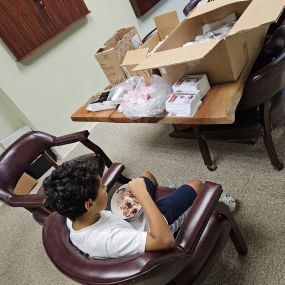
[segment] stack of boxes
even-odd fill
[[[202,99],[210,88],[210,87],[206,74],[200,75],[187,75],[183,77],[179,80],[172,86],[174,93],[168,100],[166,103],[166,111],[174,115],[179,116],[188,116],[192,117],[196,112],[199,107],[202,103]]]

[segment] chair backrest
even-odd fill
[[[209,252],[215,252],[215,258],[209,258],[210,264],[214,265],[214,261],[218,256],[217,252],[221,251],[223,247],[213,236],[225,241],[224,235],[228,236],[230,228],[226,219],[219,217],[214,210],[222,191],[221,186],[210,182],[205,182],[202,189],[188,213],[182,226],[179,231],[175,240],[175,244],[171,249],[166,251],[148,252],[130,257],[110,259],[93,259],[82,253],[77,248],[73,246],[69,238],[69,231],[66,225],[66,219],[57,213],[53,213],[46,219],[43,227],[42,238],[45,250],[49,258],[58,269],[60,271],[68,277],[82,284],[94,285],[113,284],[166,284],[175,278],[181,277],[179,273],[189,265],[187,277],[196,281],[206,277],[208,271],[203,269],[209,268],[207,264],[208,253],[205,258],[205,251],[203,245],[200,252],[194,252],[198,244],[202,241],[199,239],[205,235],[210,237],[204,240],[206,247]],[[161,186],[156,189],[157,195],[155,200],[159,200],[173,192],[173,189]],[[205,228],[209,226],[209,221],[213,215],[219,219],[214,222],[213,227]],[[196,256],[195,260],[191,260],[193,255]],[[218,229],[219,234],[213,234]],[[218,249],[213,250],[217,245]],[[185,278],[185,271],[183,275]]]
[[[239,104],[239,109],[248,109],[259,105],[272,98],[285,87],[285,25],[282,25],[277,29],[265,44],[263,49],[257,60],[256,64],[259,66],[259,69],[251,74],[246,83],[243,95]]]
[[[69,237],[69,231],[66,225],[66,218],[56,213],[52,213],[45,221],[43,229],[43,242],[46,252],[50,259],[60,271],[68,277],[82,284],[146,284],[165,284],[175,277],[182,269],[187,256],[182,254],[182,252],[177,246],[166,252],[150,252],[125,258],[109,259],[104,260],[90,258],[81,252],[71,244]]]
[[[78,282],[85,284],[165,284],[175,277],[180,271],[188,256],[183,254],[179,247],[175,247],[166,252],[150,252],[125,258],[109,259],[103,260],[90,258],[74,246],[72,244],[69,238],[69,231],[66,225],[66,218],[56,213],[52,213],[45,221],[43,229],[43,242],[46,252],[58,269],[68,277]],[[169,195],[173,190],[167,187],[159,187],[156,191],[156,195],[155,200],[159,200]]]
[[[17,140],[2,153],[0,157],[0,199],[8,196],[4,194],[11,194],[21,176],[29,167],[34,160],[40,155],[49,149],[54,145],[54,141],[55,137],[41,132],[30,132],[25,134]]]
[[[190,0],[188,4],[187,4],[183,10],[184,15],[187,16],[189,13],[190,12],[196,7],[201,0]]]

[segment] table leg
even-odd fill
[[[196,139],[202,156],[205,164],[210,171],[215,171],[217,168],[216,164],[213,162],[210,154],[206,140],[201,136],[200,125],[193,125],[193,129],[194,133]]]

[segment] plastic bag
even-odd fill
[[[119,87],[128,90],[124,95],[120,103],[121,104],[119,110],[121,110],[125,116],[131,119],[137,119],[143,117],[149,117],[154,116],[164,111],[166,102],[170,95],[173,93],[171,84],[167,83],[163,78],[157,75],[152,75],[152,83],[150,86],[146,86],[145,82],[143,77],[133,77],[128,80]],[[130,82],[137,84],[131,86],[135,88],[130,88]]]
[[[132,77],[131,77],[122,83],[113,87],[109,94],[108,99],[116,103],[116,104],[120,104],[125,94],[129,92],[129,91],[133,91],[141,80],[143,80],[144,79],[138,76],[134,76]]]

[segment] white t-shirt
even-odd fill
[[[141,217],[130,223],[119,218],[110,212],[105,210],[100,212],[100,219],[94,224],[80,230],[74,230],[72,226],[72,221],[67,218],[67,225],[70,231],[70,238],[72,243],[83,252],[89,254],[90,257],[99,258],[110,258],[125,257],[145,252],[145,247],[147,235],[148,227],[145,215],[142,215]]]
[[[145,249],[147,234],[149,230],[148,222],[144,213],[141,216],[134,220],[129,222],[123,220],[115,215],[110,211],[105,210],[100,212],[100,219],[94,224],[80,230],[74,230],[72,226],[72,221],[67,218],[67,225],[70,231],[70,238],[72,243],[83,252],[86,253],[91,257],[98,258],[113,258],[124,257],[142,253],[144,253]],[[176,232],[181,226],[188,211],[186,211],[172,224],[169,227],[172,233]]]

